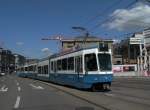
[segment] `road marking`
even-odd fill
[[[17,83],[16,83],[18,87],[19,85],[18,81]]]
[[[21,87],[18,87],[18,91],[21,91]]]
[[[105,93],[106,96],[109,96],[114,97],[116,95],[109,93]]]
[[[44,88],[40,86],[36,86],[32,84],[30,84],[30,86],[36,89],[44,89]]]
[[[7,89],[6,85],[5,85],[1,87],[0,91],[3,92],[7,92],[8,91],[8,87]],[[6,87],[6,88],[5,89],[5,87]]]
[[[15,109],[19,108],[20,100],[20,96],[17,96],[17,98],[16,102],[14,106]]]

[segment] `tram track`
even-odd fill
[[[148,91],[150,91],[150,88],[144,87],[145,86],[142,87],[137,84],[130,84],[130,87],[128,83],[128,85],[124,84],[118,84],[120,83],[116,84],[112,84],[112,86],[117,87],[121,87],[135,89],[140,89]],[[132,85],[132,86],[131,87],[131,85]],[[138,86],[135,86],[136,85]]]
[[[49,86],[63,92],[70,95],[79,99],[87,102],[94,105],[95,106],[105,110],[121,110],[119,109],[118,109],[111,107],[109,109],[108,105],[100,104],[97,103],[86,98],[71,92],[60,88],[55,85],[53,85],[49,83],[41,81],[40,82]],[[106,97],[111,97],[111,98],[120,100],[130,103],[144,105],[145,106],[150,107],[150,104],[149,103],[145,103],[141,102],[128,99],[124,99],[123,97],[118,97],[114,96],[114,97],[106,95],[108,96]],[[125,93],[124,96],[132,97],[132,98],[136,98],[137,100],[137,98],[135,95],[134,97],[131,95],[127,95]],[[105,93],[102,95],[106,96]],[[123,95],[123,94],[119,94],[122,95]]]
[[[140,100],[139,98],[137,102],[137,97],[132,97],[132,99],[129,95],[124,95],[124,97],[120,96],[122,97],[118,96],[114,95],[114,97],[111,93],[111,95],[106,94],[108,95],[104,94],[108,97],[113,97],[111,98],[121,100],[127,102],[131,104],[131,103],[136,104],[144,105],[145,106],[150,107],[149,100],[148,100],[146,104],[144,101],[144,103],[140,101]],[[130,99],[128,98],[130,97]],[[121,95],[121,94],[120,93],[120,95]],[[135,100],[136,100],[136,101],[135,102]]]
[[[136,84],[141,85],[150,85],[150,81],[144,81],[146,82],[139,81],[137,84],[137,81],[125,81],[127,82],[121,81],[114,81],[112,82],[113,84],[124,83]]]
[[[128,94],[115,91],[113,91],[109,93],[114,94],[115,94],[123,96],[131,97],[140,99],[145,100],[149,100],[150,102],[150,98],[145,98],[133,95]]]
[[[127,105],[131,107],[134,105],[134,107],[132,108],[139,106],[138,110],[140,110],[141,106],[146,107],[144,108],[149,108],[150,106],[149,102],[148,104],[149,99],[145,99],[147,100],[146,101],[142,101],[145,100],[143,97],[143,99],[140,97],[133,96],[129,94],[130,95],[121,93],[113,92],[92,92],[92,95],[91,92],[87,91],[79,91],[75,89],[70,88],[58,85],[55,85],[51,83],[31,79],[32,81],[46,85],[48,85],[48,86],[53,88],[59,91],[72,96],[88,103],[91,104],[97,108],[98,107],[99,109],[108,110],[122,110],[121,108],[123,107],[119,107],[112,105],[116,102],[117,103],[119,102],[122,106],[122,104],[127,106]],[[102,98],[102,100],[98,100],[98,96],[100,98]],[[113,96],[111,96],[111,94],[116,94]],[[141,98],[142,100],[141,102],[140,100]],[[119,94],[121,96],[118,96]],[[116,95],[117,93],[118,95]],[[134,99],[135,97],[135,101]],[[94,99],[95,98],[97,99]],[[137,99],[138,98],[138,101]],[[136,105],[138,106],[135,106]]]

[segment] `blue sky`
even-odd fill
[[[54,53],[58,51],[58,42],[54,41],[42,41],[41,38],[58,35],[60,34],[67,38],[74,36],[80,35],[80,33],[75,31],[70,28],[76,26],[81,26],[86,28],[89,30],[91,29],[100,22],[110,17],[113,12],[118,9],[123,9],[134,0],[121,0],[0,0],[0,43],[4,42],[4,47],[8,48],[15,52],[22,54],[28,57],[37,58],[44,57],[45,54],[41,51],[43,48],[49,48],[50,52]],[[98,37],[107,38],[115,38],[115,37],[125,33],[130,32],[129,30],[121,31],[116,30],[118,29],[110,29],[106,26],[100,26],[94,30],[90,33]],[[91,18],[101,13],[102,16],[100,16],[95,19],[91,20]],[[119,2],[118,3],[111,8],[112,4]]]

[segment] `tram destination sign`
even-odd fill
[[[130,44],[144,44],[144,40],[141,38],[130,38]]]

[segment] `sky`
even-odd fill
[[[123,39],[124,35],[131,32],[137,31],[146,27],[150,25],[150,7],[149,3],[145,2],[133,2],[136,0],[0,0],[0,45],[8,49],[12,50],[13,53],[18,53],[30,58],[41,58],[51,53],[55,53],[59,51],[58,47],[59,41],[43,41],[40,39],[61,35],[65,38],[69,38],[77,36],[84,34],[72,29],[72,27],[77,26],[83,27],[87,29],[91,35],[97,36],[97,37],[105,39]]]

